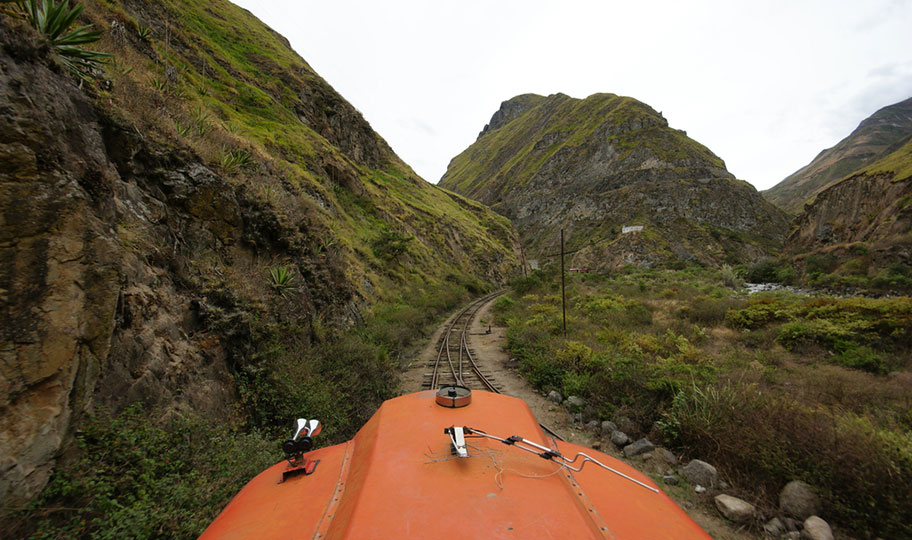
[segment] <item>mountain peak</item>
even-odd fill
[[[452,160],[439,185],[484,202],[513,220],[531,257],[554,252],[557,229],[567,229],[573,246],[612,245],[616,248],[609,257],[594,249],[579,249],[576,259],[591,257],[594,267],[631,262],[651,263],[674,258],[736,261],[762,253],[778,244],[787,225],[783,214],[764,201],[750,185],[736,180],[726,169],[723,160],[680,130],[671,129],[662,114],[634,98],[598,92],[582,100],[558,93],[546,97],[527,93],[503,102],[473,145]],[[634,243],[623,232],[625,225],[646,225],[647,232]]]

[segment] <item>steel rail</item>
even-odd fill
[[[448,363],[454,380],[458,385],[467,386],[463,377],[463,355],[468,361],[470,370],[477,378],[487,391],[498,394],[502,393],[482,372],[471,353],[467,342],[468,328],[476,313],[488,302],[494,298],[506,293],[506,290],[501,290],[478,299],[470,303],[457,314],[447,326],[445,337],[441,341],[431,379],[431,389],[437,390],[439,386],[439,371],[440,361],[443,355],[443,351],[446,350]],[[451,355],[450,341],[452,333],[462,318],[463,319],[459,347],[458,369],[454,365]],[[553,438],[564,441],[561,436],[544,424],[539,423],[540,427]]]

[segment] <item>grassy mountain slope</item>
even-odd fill
[[[395,394],[399,364],[409,362],[406,345],[450,308],[511,276],[517,267],[515,233],[507,220],[479,204],[425,182],[403,163],[364,119],[271,30],[231,2],[91,0],[78,22],[104,31],[92,48],[113,54],[112,62],[80,81],[64,69],[45,38],[5,9],[0,15],[0,379],[1,530],[10,537],[194,538],[248,477],[282,456],[276,443],[296,416],[316,417],[325,423],[321,445],[351,436],[382,400]]]
[[[784,215],[760,197],[753,188],[728,173],[722,160],[682,131],[669,128],[666,120],[649,106],[634,99],[610,94],[596,94],[582,100],[560,94],[544,97],[526,93],[503,103],[474,143],[451,161],[439,185],[481,201],[510,218],[520,231],[529,258],[546,257],[558,248],[558,228],[566,229],[570,250],[579,250],[574,257],[574,265],[604,267],[630,262],[650,264],[661,260],[698,259],[709,262],[737,262],[763,254],[778,246],[786,227]],[[623,225],[645,225],[642,234],[623,235]]]
[[[833,147],[822,151],[811,162],[788,177],[772,188],[763,192],[765,198],[794,215],[802,210],[806,202],[831,184],[857,172],[861,169],[893,152],[912,136],[912,97],[901,102],[882,108],[866,119],[848,136]]]
[[[404,262],[427,278],[451,271],[435,253],[441,252],[460,261],[467,274],[496,279],[510,271],[497,266],[510,257],[509,225],[477,205],[458,200],[423,180],[404,164],[356,111],[290,49],[286,41],[241,8],[224,1],[201,4],[173,1],[154,3],[127,0],[122,3],[99,3],[86,10],[101,28],[113,14],[117,22],[105,36],[104,48],[116,53],[116,63],[107,70],[114,88],[100,92],[139,132],[171,145],[190,147],[207,164],[248,187],[259,200],[279,208],[292,225],[305,214],[332,230],[326,236],[341,245],[340,253],[356,275],[351,282],[377,278],[388,273],[382,261],[373,256],[371,244],[380,229],[389,228],[415,238]],[[232,165],[230,153],[250,154],[250,164]],[[446,227],[458,232],[462,242],[458,247],[447,238]],[[483,256],[478,258],[465,257],[466,250]]]

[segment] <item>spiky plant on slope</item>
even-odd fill
[[[54,50],[66,68],[81,77],[85,77],[91,69],[105,62],[112,55],[83,49],[83,45],[97,41],[102,34],[102,30],[92,30],[92,24],[70,29],[83,10],[83,6],[77,4],[70,7],[69,0],[0,0],[0,4],[8,5],[12,8],[2,10],[22,18],[49,39]]]

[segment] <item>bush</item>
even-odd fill
[[[389,261],[397,259],[402,255],[408,252],[409,243],[415,238],[406,234],[402,234],[392,230],[384,229],[376,239],[371,242],[374,255],[385,261]]]
[[[215,425],[207,418],[174,416],[165,423],[152,421],[161,411],[144,410],[141,404],[135,404],[120,414],[102,413],[89,417],[76,437],[79,450],[79,462],[73,467],[57,469],[39,498],[30,509],[21,513],[20,531],[5,531],[13,537],[50,538],[148,539],[157,538],[193,538],[199,535],[237,491],[252,477],[282,458],[279,441],[266,438],[256,432],[245,433]]]
[[[748,266],[745,277],[748,282],[757,283],[773,282],[777,281],[777,272],[779,269],[779,265],[775,259],[769,258],[762,258],[753,264]]]
[[[850,368],[859,369],[877,374],[883,374],[887,373],[888,369],[883,359],[869,347],[850,342],[842,341],[838,341],[834,344],[834,348],[838,353],[834,360],[838,364]]]
[[[821,255],[811,255],[805,258],[805,272],[810,278],[816,274],[825,274],[832,273],[835,269],[838,263],[838,262],[835,256],[831,254],[825,254]]]
[[[742,485],[751,485],[769,493],[777,493],[789,480],[801,479],[813,485],[820,493],[824,502],[824,514],[859,533],[871,533],[875,536],[908,538],[912,533],[912,526],[906,517],[907,509],[912,507],[912,442],[911,436],[881,430],[865,418],[808,407],[784,397],[774,397],[751,386],[732,385],[701,387],[694,385],[679,392],[658,425],[669,439],[682,447],[691,455],[713,462],[726,464],[726,472]]]
[[[540,287],[543,282],[543,275],[541,271],[534,271],[528,276],[524,276],[515,278],[509,282],[509,286],[518,295],[524,295]]]
[[[717,299],[704,295],[695,297],[686,305],[680,311],[680,315],[690,321],[704,325],[713,326],[723,323],[729,310],[739,307],[745,303],[741,300],[736,298],[729,298]]]

